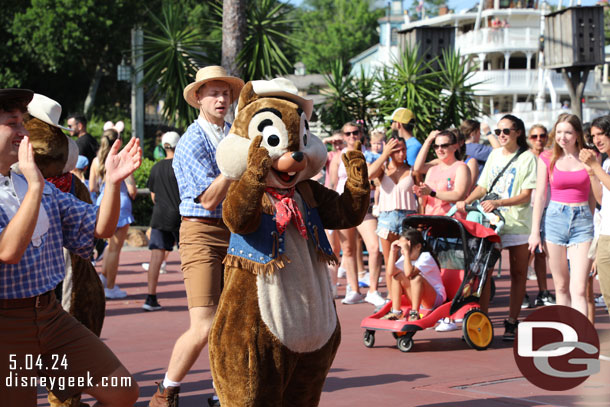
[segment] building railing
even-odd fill
[[[525,51],[530,50],[534,51],[538,49],[540,30],[535,28],[528,27],[520,28],[512,28],[485,28],[475,31],[474,30],[457,36],[455,40],[456,49],[460,50],[462,54],[501,52],[505,50],[518,50]]]
[[[538,87],[538,69],[529,70],[525,69],[511,69],[509,70],[488,70],[475,72],[469,82],[472,83],[482,82],[474,87],[475,93],[479,95],[508,94],[533,94],[537,93]],[[557,93],[567,94],[568,90],[561,74],[554,71],[549,72],[552,85]],[[592,71],[589,75],[585,88],[585,93],[599,93],[598,84]],[[545,87],[549,86],[545,81]]]

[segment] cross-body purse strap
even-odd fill
[[[528,149],[526,148],[520,148],[515,155],[500,172],[496,177],[487,191],[488,193],[492,193],[493,188],[502,175],[519,156],[520,155]]]

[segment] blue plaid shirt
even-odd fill
[[[43,242],[39,247],[35,247],[30,243],[19,263],[15,264],[0,263],[0,299],[15,299],[32,297],[46,292],[55,288],[60,281],[64,279],[65,271],[63,247],[80,256],[86,258],[90,258],[94,244],[94,231],[97,213],[96,207],[79,200],[70,194],[59,191],[53,184],[46,182],[42,197],[42,204],[46,211],[49,219],[49,230],[42,238]],[[0,205],[0,234],[10,221]]]
[[[172,164],[179,187],[181,202],[179,207],[181,216],[192,217],[199,217],[222,218],[222,205],[220,204],[212,211],[205,209],[197,199],[212,183],[220,174],[215,157],[216,149],[196,120],[188,128],[177,144]]]

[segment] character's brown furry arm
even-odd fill
[[[364,218],[367,212],[370,200],[370,185],[367,173],[367,166],[363,154],[358,150],[354,151],[349,151],[342,157],[348,174],[348,178],[346,182],[344,192],[340,195],[336,192],[326,188],[315,181],[307,181],[318,204],[317,208],[323,225],[327,229],[344,229],[354,227],[360,224]]]
[[[223,204],[223,220],[232,233],[241,234],[246,234],[251,233],[257,229],[260,223],[262,210],[262,199],[266,186],[266,179],[271,163],[271,159],[266,148],[260,146],[262,136],[257,136],[252,142],[248,154],[248,166],[241,178],[230,186]]]

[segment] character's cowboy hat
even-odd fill
[[[236,77],[230,76],[223,67],[214,65],[205,67],[199,70],[196,75],[196,81],[186,86],[183,93],[184,98],[188,104],[197,109],[200,107],[196,94],[198,89],[207,82],[212,81],[221,81],[225,82],[230,86],[231,92],[231,103],[237,99],[241,90],[244,85],[244,81]]]
[[[43,95],[35,93],[27,108],[30,115],[50,125],[66,131],[71,131],[71,129],[59,125],[59,120],[61,115],[62,109],[61,105],[53,99]]]
[[[278,97],[287,99],[297,104],[305,113],[308,120],[310,120],[313,110],[313,100],[304,98],[298,95],[298,90],[294,84],[290,80],[283,78],[276,78],[272,80],[260,80],[252,81],[253,90],[257,95],[265,97]]]

